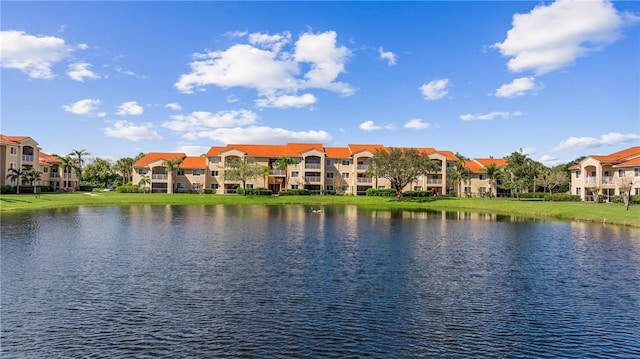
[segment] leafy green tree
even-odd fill
[[[135,163],[134,159],[129,157],[124,157],[126,158],[121,158],[117,160],[113,167],[115,171],[116,171],[121,175],[123,179],[123,183],[131,183],[132,181],[133,173],[134,169],[133,168],[133,164]]]
[[[138,184],[144,188],[145,192],[147,192],[148,187],[147,187],[151,182],[151,181],[150,177],[146,174],[141,175],[141,176]],[[149,193],[151,192],[149,188]]]
[[[168,181],[169,185],[168,192],[166,193],[172,194],[173,192],[173,177],[176,171],[178,170],[182,160],[177,158],[171,158],[173,159],[163,161],[162,164],[166,171],[168,175]]]
[[[271,169],[267,166],[261,166],[260,169],[261,172],[263,177],[263,187],[266,188],[267,188],[267,179],[268,177],[271,173]]]
[[[531,187],[533,180],[532,180],[534,171],[533,169],[532,162],[527,156],[521,152],[514,152],[510,155],[506,157],[507,165],[503,167],[503,185],[507,188],[511,190],[512,194],[515,192],[519,201],[520,199],[520,194]]]
[[[541,184],[545,187],[545,192],[548,188],[550,194],[553,190],[553,189],[557,187],[562,186],[570,182],[570,178],[565,171],[562,165],[553,168],[544,173],[540,179]]]
[[[494,163],[489,163],[489,164],[485,166],[485,173],[487,177],[489,184],[489,199],[491,199],[497,189],[497,180],[501,172],[499,167]]]
[[[96,157],[93,162],[84,167],[83,173],[84,183],[88,183],[92,186],[97,187],[108,188],[113,186],[116,179],[116,175],[113,169],[111,162],[102,158]]]
[[[35,181],[40,181],[42,178],[42,172],[38,171],[35,167],[32,167],[27,169],[23,169],[23,177],[28,181],[29,181],[30,185],[33,186]]]
[[[529,159],[529,163],[532,180],[532,191],[536,193],[539,185],[543,176],[549,172],[549,168],[539,162]]]
[[[230,168],[226,169],[224,173],[224,180],[237,181],[242,182],[243,194],[246,195],[246,182],[263,174],[262,168],[251,159],[243,158],[234,158],[230,161],[229,166]]]
[[[24,175],[24,168],[20,169],[14,168],[9,168],[8,171],[9,172],[6,177],[10,180],[15,180],[17,184],[16,189],[16,193],[19,193],[20,181],[21,177],[22,179]]]
[[[455,155],[459,160],[452,166],[451,171],[448,172],[449,180],[455,184],[457,189],[457,193],[460,198],[462,195],[462,182],[468,183],[470,180],[471,173],[465,165],[470,159],[456,152]]]
[[[288,183],[288,166],[291,165],[296,164],[297,162],[294,158],[287,156],[281,156],[275,163],[276,169],[285,171],[285,181],[284,185],[285,189],[287,189]]]
[[[624,204],[628,212],[631,200],[631,193],[633,185],[633,178],[629,177],[622,177],[617,179],[616,184],[618,188]]]
[[[396,196],[401,199],[403,187],[416,180],[417,176],[424,175],[437,171],[438,167],[437,163],[431,160],[428,155],[421,153],[415,149],[389,148],[380,148],[375,151],[374,155],[369,162],[369,174],[375,176],[380,176],[384,177],[390,181],[391,185],[396,191]]]
[[[58,155],[53,155],[61,161],[60,167],[62,168],[64,176],[64,188],[69,187],[71,176],[72,171],[77,171],[77,158],[73,158],[72,156],[68,155],[63,157]]]
[[[78,176],[79,181],[83,180],[82,179],[82,171],[83,167],[85,160],[84,162],[83,156],[88,156],[91,154],[84,149],[80,150],[74,149],[69,153],[69,156],[75,157],[76,162],[75,160],[76,165],[74,168]]]

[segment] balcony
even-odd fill
[[[286,171],[284,170],[280,170],[274,169],[271,174],[274,176],[286,176]]]
[[[51,179],[58,178],[60,178],[60,176],[61,178],[60,173],[51,173],[50,176]]]
[[[22,155],[22,161],[25,162],[33,162],[34,160],[34,156],[32,155]]]
[[[360,171],[367,171],[369,169],[369,165],[367,164],[358,164],[357,166],[357,170]]]
[[[442,179],[436,178],[428,178],[427,180],[427,184],[442,184]]]
[[[322,176],[304,176],[304,179],[305,183],[321,183]]]
[[[168,178],[168,174],[152,174],[152,180],[167,180]]]
[[[373,178],[367,177],[357,177],[357,183],[371,183],[373,182]]]
[[[602,182],[604,184],[614,184],[614,181],[612,176],[605,176],[607,177],[603,177]]]
[[[585,184],[596,184],[596,177],[594,176],[589,176],[585,177]]]
[[[321,169],[321,164],[319,163],[305,163],[305,169]]]

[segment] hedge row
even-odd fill
[[[270,190],[265,188],[247,188],[246,191],[242,188],[238,188],[236,193],[240,195],[259,195],[270,196],[274,193]]]
[[[583,199],[578,195],[573,195],[561,193],[557,193],[555,194],[547,194],[544,198],[545,201],[552,201],[571,202],[579,202]]]
[[[396,195],[396,190],[394,189],[382,189],[370,188],[365,191],[366,196],[375,196],[388,197],[392,197]]]
[[[291,195],[291,196],[296,195],[310,195],[311,193],[309,190],[305,189],[287,189],[279,192],[279,193],[280,196],[284,196]]]

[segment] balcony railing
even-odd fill
[[[361,170],[365,171],[369,169],[369,165],[367,164],[358,164],[357,166],[357,170]]]
[[[373,178],[365,177],[357,177],[357,183],[371,183],[373,182]]]
[[[603,178],[602,183],[605,184],[612,184],[614,183],[613,178],[614,177],[608,176],[604,177]]]
[[[319,163],[305,163],[305,169],[319,169],[321,168],[321,164]]]
[[[61,177],[59,173],[51,173],[50,176],[50,178],[59,178]]]
[[[304,179],[305,182],[310,183],[321,183],[321,176],[305,176]]]
[[[284,170],[278,170],[274,169],[273,171],[272,169],[272,175],[275,176],[284,176],[286,175],[286,171]]]
[[[168,174],[152,174],[152,180],[167,180],[168,178]]]
[[[428,180],[427,178],[427,184],[442,184],[442,179],[429,178]]]
[[[32,155],[22,155],[22,161],[27,162],[33,162],[34,160],[34,156]]]
[[[592,176],[587,176],[585,179],[585,183],[588,184],[595,184],[596,182],[596,177]]]

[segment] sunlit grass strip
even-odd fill
[[[622,204],[604,203],[522,201],[513,199],[459,198],[426,198],[421,201],[408,199],[400,200],[386,197],[322,196],[274,196],[209,195],[187,194],[135,194],[108,192],[80,193],[68,193],[43,194],[38,198],[31,194],[0,195],[0,214],[15,211],[76,206],[125,205],[151,204],[166,205],[205,205],[209,204],[240,205],[265,204],[269,205],[294,204],[316,207],[331,205],[354,205],[370,209],[391,210],[397,209],[418,210],[431,209],[453,211],[488,212],[502,214],[584,221],[640,227],[640,206],[633,204],[627,212]]]

